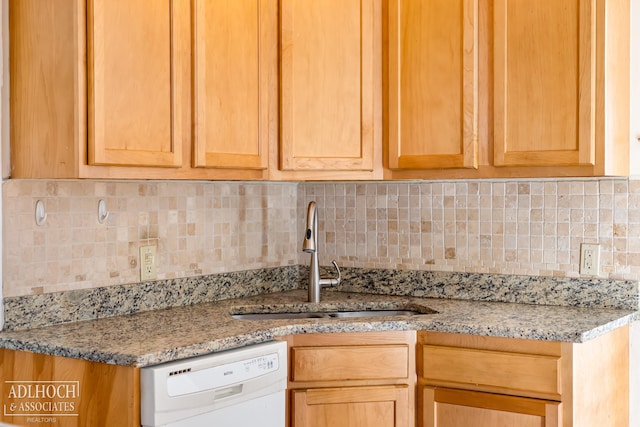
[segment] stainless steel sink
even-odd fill
[[[372,317],[395,316],[409,316],[425,314],[430,314],[412,310],[361,310],[357,311],[342,311],[320,312],[279,312],[257,313],[252,313],[232,314],[233,319],[246,320],[264,320],[287,319],[327,318],[353,318]]]

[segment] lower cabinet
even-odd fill
[[[561,403],[557,402],[487,393],[441,388],[423,387],[422,392],[423,418],[425,427],[503,426],[534,427],[562,427],[560,415]]]
[[[505,427],[509,426],[570,427],[629,426],[629,328],[625,326],[584,343],[569,343],[430,332],[419,332],[417,340],[418,410],[418,427]]]
[[[292,390],[292,425],[310,427],[352,427],[356,426],[369,427],[403,427],[409,425],[409,419],[413,417],[409,412],[409,393],[408,386],[375,386],[377,387],[329,388],[298,390]]]
[[[412,331],[384,332],[321,334],[295,335],[283,338],[289,343],[289,427],[415,427],[415,351],[416,333]]]
[[[288,343],[288,427],[601,427],[605,426],[628,427],[630,386],[629,327],[625,326],[583,343],[571,343],[432,332],[398,331],[353,333],[302,334],[280,338]],[[0,391],[2,410],[0,421],[17,425],[46,427],[123,426],[140,426],[140,385],[138,368],[105,364],[77,359],[0,349]]]
[[[0,422],[21,426],[54,427],[140,427],[140,411],[139,368],[115,365],[70,358],[4,349],[0,349],[0,400],[3,411],[0,415]]]

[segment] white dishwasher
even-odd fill
[[[285,427],[285,393],[287,382],[287,342],[273,341],[182,360],[141,368],[140,372],[141,402],[141,426],[196,427],[244,427],[256,425],[263,427]]]

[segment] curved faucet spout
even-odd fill
[[[308,293],[308,301],[314,303],[320,303],[320,291],[323,286],[329,286],[338,285],[341,279],[341,275],[336,261],[332,261],[338,273],[338,278],[320,278],[317,242],[318,226],[317,209],[315,201],[311,201],[308,206],[306,222],[306,227],[302,250],[311,255],[310,259]]]

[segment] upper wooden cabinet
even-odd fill
[[[272,0],[197,0],[194,4],[194,117],[195,121],[194,148],[194,166],[251,169],[266,169],[268,165],[268,146],[271,137],[275,143],[273,131],[277,125],[277,2]]]
[[[11,176],[29,178],[72,178],[78,176],[80,150],[86,146],[86,84],[84,69],[81,65],[84,60],[84,42],[79,46],[78,33],[83,25],[74,18],[84,13],[84,3],[75,1],[45,2],[33,1],[9,2],[10,96]]]
[[[92,165],[150,166],[180,167],[182,161],[182,139],[188,135],[189,122],[183,124],[180,114],[185,107],[185,98],[180,96],[179,84],[188,83],[189,44],[183,33],[189,30],[189,9],[180,8],[178,2],[160,1],[150,3],[145,0],[114,1],[106,0],[88,0],[87,5],[88,128],[88,163]]]
[[[280,148],[272,151],[271,177],[287,179],[361,179],[381,177],[380,96],[379,82],[381,5],[379,0],[313,0],[302,2],[294,0],[282,0],[280,4]]]
[[[543,166],[595,164],[595,41],[596,32],[595,1],[575,0],[551,0],[516,2],[496,0],[494,4],[494,78],[495,110],[494,119],[495,130],[494,159],[497,166],[539,165]]]
[[[139,178],[166,179],[262,179],[266,177],[269,139],[277,138],[277,3],[271,0],[224,1],[220,0],[162,0],[154,1],[66,0],[44,4],[37,0],[10,3],[11,107],[11,176],[17,178]]]
[[[478,0],[432,0],[424,1],[402,0],[388,0],[388,114],[387,123],[389,168],[394,169],[475,168],[478,164]]]
[[[628,168],[628,157],[622,148],[628,139],[628,115],[628,50],[628,2],[624,13],[623,2],[597,2],[593,0],[543,0],[514,2],[494,0],[494,158],[496,166],[572,166],[587,165],[597,167],[595,174],[617,173],[620,169],[613,163],[609,169],[601,162],[609,155],[624,159]],[[625,35],[627,41],[617,46],[615,35]],[[595,152],[599,145],[606,150],[600,153]],[[609,68],[617,63],[622,69]]]
[[[386,177],[391,178],[584,176],[627,175],[629,167],[629,1],[563,0],[490,0],[428,1],[389,0],[385,14],[387,44],[384,71]]]
[[[281,0],[58,0],[9,1],[11,177],[18,178],[60,178],[341,180],[629,175],[629,0]]]

